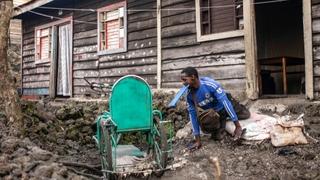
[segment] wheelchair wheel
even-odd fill
[[[100,153],[102,166],[102,170],[112,171],[113,170],[112,153],[111,137],[110,133],[110,129],[108,129],[102,126],[100,126],[101,137],[99,145],[100,145]],[[103,178],[106,179],[111,180],[115,179],[114,175],[112,173],[108,172],[103,172]]]
[[[161,169],[164,169],[166,167],[167,163],[168,151],[167,153],[168,148],[167,137],[166,132],[164,127],[160,122],[160,121],[159,117],[154,117],[154,125],[157,130],[160,133],[156,133],[154,137],[153,157],[157,165],[157,170],[154,172],[155,176],[159,177],[163,175],[164,174],[164,170]]]

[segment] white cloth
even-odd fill
[[[270,137],[270,132],[273,128],[273,126],[277,123],[277,119],[273,117],[267,115],[251,112],[251,115],[249,119],[244,120],[240,120],[239,122],[243,129],[246,128],[246,132],[243,136],[242,138],[246,140],[260,140],[269,139]],[[226,126],[226,131],[231,134],[233,134],[235,129],[235,126],[233,122],[229,121],[227,121]]]
[[[71,39],[71,27],[70,23],[65,25],[59,26],[59,45],[58,60],[58,64],[57,85],[57,95],[68,96],[72,95],[71,94],[71,89],[70,85],[71,81],[71,52],[72,48]]]

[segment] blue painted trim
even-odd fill
[[[49,95],[49,88],[23,88],[23,95]]]

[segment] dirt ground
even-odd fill
[[[100,167],[100,161],[97,149],[92,138],[93,132],[91,126],[97,114],[107,109],[108,103],[104,101],[53,103],[44,99],[37,103],[23,102],[23,108],[25,115],[25,138],[21,139],[8,136],[5,116],[0,112],[0,179],[97,179],[101,178]],[[191,135],[182,140],[176,140],[174,144],[173,162],[183,159],[186,164],[174,170],[167,170],[161,179],[172,180],[201,179],[214,179],[214,164],[210,161],[210,157],[217,157],[221,167],[222,179],[320,179],[320,148],[319,143],[310,143],[306,145],[289,146],[278,148],[273,147],[269,140],[251,145],[235,144],[228,134],[221,142],[213,141],[206,136],[202,137],[204,147],[192,153],[185,151],[186,144],[192,139]],[[305,129],[314,139],[320,139],[320,103],[300,102],[291,101],[282,109],[272,105],[263,107],[257,102],[251,102],[249,106],[254,106],[265,113],[283,115],[288,113],[298,115],[305,112]],[[167,109],[166,106],[174,94],[161,92],[154,95],[154,107],[161,110],[166,118],[174,121],[175,131],[184,127],[188,121],[185,105],[183,101],[179,103],[176,109],[172,110]],[[159,179],[152,175],[144,177],[135,175],[123,179]],[[127,136],[125,141],[139,144],[137,137]],[[283,103],[283,99],[270,104]]]

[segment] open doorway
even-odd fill
[[[65,98],[72,97],[72,17],[68,17],[49,24],[52,30],[51,34],[51,38],[50,51],[51,52],[50,73],[49,94],[51,98],[61,97]]]
[[[303,94],[305,89],[304,80],[305,75],[304,44],[303,19],[303,9],[301,0],[289,0],[285,2],[257,4],[255,5],[256,25],[256,36],[259,83],[260,95],[261,95]],[[256,2],[260,2],[263,0],[256,0]]]

